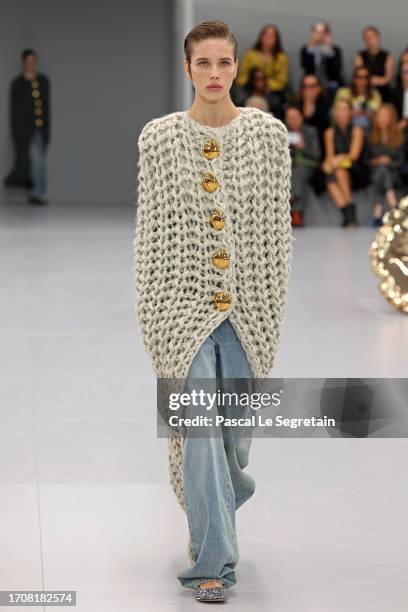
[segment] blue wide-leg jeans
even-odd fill
[[[253,477],[244,471],[248,463],[252,436],[237,436],[234,427],[222,425],[222,435],[207,435],[203,437],[193,437],[191,428],[187,427],[183,447],[182,465],[183,473],[184,499],[195,564],[176,574],[182,586],[192,588],[210,579],[219,579],[227,589],[236,583],[235,568],[239,558],[239,550],[236,533],[235,512],[255,492],[255,482]],[[247,393],[251,392],[252,372],[244,350],[228,317],[205,339],[193,361],[186,380],[185,391],[191,391],[194,387],[194,379],[214,379],[209,383],[215,392],[217,383],[220,390],[224,390],[223,379],[243,378],[249,381],[241,381]],[[216,404],[210,414],[213,418],[214,411],[225,416],[234,416],[233,406]],[[250,416],[250,408],[240,408],[240,416]]]
[[[44,196],[46,189],[46,173],[45,150],[44,142],[42,133],[40,129],[35,129],[32,136],[29,149],[30,171],[32,183],[31,196],[38,197]]]

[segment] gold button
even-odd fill
[[[215,305],[218,310],[223,311],[227,310],[230,306],[232,301],[231,296],[227,293],[223,291],[218,291],[218,292],[214,294],[214,299]]]
[[[204,174],[202,181],[202,185],[205,191],[211,193],[215,192],[218,188],[219,184],[216,177],[214,173],[210,171],[209,171]]]
[[[32,91],[32,95],[34,98],[38,98],[40,95],[40,93],[38,89],[33,89]]]
[[[202,149],[202,155],[206,157],[207,159],[212,160],[218,156],[219,156],[220,152],[220,146],[217,140],[213,139],[209,140],[203,144]]]
[[[38,117],[39,116],[42,114],[42,109],[40,108],[35,108],[35,113]]]
[[[39,88],[39,82],[37,80],[33,80],[31,83],[32,88]]]
[[[215,209],[214,209],[211,214],[210,219],[210,223],[213,228],[217,230],[220,230],[224,228],[225,222],[225,216],[223,212],[219,210]]]
[[[215,267],[219,269],[223,269],[227,268],[230,264],[230,258],[228,252],[224,249],[219,249],[213,254],[212,258],[212,262]]]
[[[41,106],[42,106],[42,102],[41,99],[38,99],[34,100],[34,105],[38,107]]]
[[[43,120],[41,119],[35,119],[35,125],[39,127],[41,127],[43,124]]]

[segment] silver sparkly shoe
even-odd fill
[[[195,591],[195,597],[197,601],[208,602],[217,602],[226,601],[229,597],[227,590],[224,586],[219,587],[203,588],[198,585],[194,589]]]

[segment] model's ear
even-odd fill
[[[187,76],[191,79],[190,65],[189,64],[185,59],[184,64],[184,68]]]

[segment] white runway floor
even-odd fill
[[[0,590],[77,590],[77,610],[82,612],[191,610],[199,607],[190,590],[182,589],[174,574],[187,565],[187,524],[168,482],[166,440],[156,438],[155,377],[143,348],[133,309],[132,249],[134,212],[130,207],[54,203],[46,207],[31,207],[17,196],[0,203],[0,369]],[[236,513],[240,554],[236,585],[223,608],[249,612],[406,612],[408,605],[407,471],[408,443],[406,439],[254,439],[248,471],[258,483],[254,497]],[[297,231],[288,304],[274,376],[283,377],[407,377],[408,318],[393,310],[380,296],[377,279],[372,275],[367,251],[375,231],[371,229],[307,228]]]

